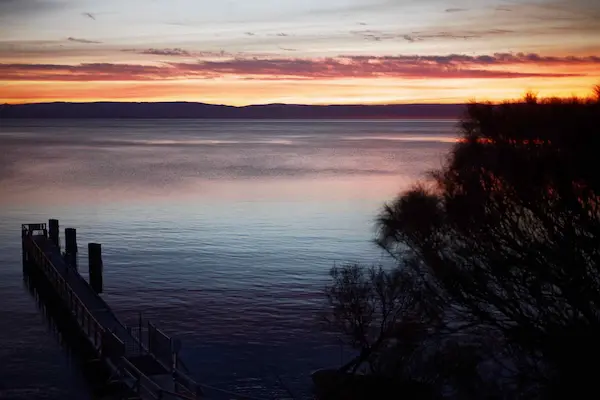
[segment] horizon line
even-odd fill
[[[413,105],[424,106],[456,106],[467,105],[471,103],[483,103],[500,104],[502,101],[498,102],[486,101],[472,101],[445,103],[430,103],[426,102],[406,103],[315,103],[311,104],[307,103],[258,103],[243,105],[234,105],[218,103],[210,103],[198,101],[191,101],[182,100],[178,101],[58,101],[36,102],[10,103],[0,103],[0,106],[13,106],[36,105],[63,104],[192,104],[224,107],[237,108],[242,108],[264,106],[292,106],[315,107],[351,107],[355,106],[368,107],[397,106],[409,106]],[[511,101],[507,99],[503,101]]]

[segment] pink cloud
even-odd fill
[[[471,56],[456,54],[437,56],[422,56],[416,55],[375,57],[371,56],[343,56],[319,59],[295,58],[234,58],[193,63],[175,62],[152,65],[101,63],[92,63],[72,65],[50,64],[0,64],[0,75],[4,81],[28,80],[33,81],[143,81],[192,78],[197,79],[208,79],[225,76],[233,76],[245,79],[329,79],[352,78],[406,78],[410,79],[491,78],[499,79],[508,78],[558,77],[579,76],[584,73],[543,72],[534,72],[522,71],[521,65],[548,66],[590,65],[591,70],[600,64],[600,56],[572,57],[543,56],[537,54],[511,53],[497,53],[492,55]]]

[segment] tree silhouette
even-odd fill
[[[411,333],[416,334],[425,322],[431,323],[431,319],[420,306],[418,288],[411,275],[401,270],[385,271],[380,267],[366,267],[359,264],[347,264],[340,267],[333,267],[330,272],[333,281],[325,290],[328,305],[327,310],[322,316],[328,329],[342,334],[342,340],[360,352],[358,356],[340,368],[340,371],[350,371],[354,374],[363,363],[367,364],[370,372],[381,372],[377,362],[378,352],[381,348],[388,345],[387,341],[397,336],[399,324],[405,326],[403,332],[407,333],[409,322],[412,326]]]
[[[403,288],[398,296],[408,301],[397,305],[393,320],[373,316],[373,292],[378,280],[364,279],[354,266],[333,272],[333,284],[328,288],[329,314],[338,330],[344,333],[361,352],[356,362],[369,361],[371,373],[432,382],[442,391],[450,385],[459,398],[492,398],[492,393],[501,398],[558,398],[595,389],[595,366],[600,355],[600,172],[600,87],[595,87],[595,98],[540,99],[530,93],[521,101],[498,104],[470,104],[459,126],[461,135],[443,167],[384,207],[379,216],[377,242],[399,262],[396,270],[377,273],[403,277]],[[411,336],[406,327],[418,320],[420,334]],[[361,335],[383,325],[382,335]],[[386,284],[398,287],[398,281],[387,279]]]
[[[463,138],[454,147],[445,167],[433,173],[431,181],[403,194],[385,207],[380,216],[378,243],[401,262],[423,274],[432,301],[443,304],[464,327],[477,328],[478,334],[471,331],[472,337],[494,336],[503,342],[504,351],[496,349],[488,356],[504,359],[512,369],[515,386],[522,395],[551,396],[594,385],[594,370],[589,368],[600,356],[600,246],[600,174],[598,170],[598,156],[600,152],[600,102],[596,99],[555,99],[539,100],[529,94],[523,102],[493,104],[470,104],[460,127]]]

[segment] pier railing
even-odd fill
[[[77,322],[82,330],[86,333],[95,348],[104,354],[109,350],[116,350],[124,344],[113,334],[107,336],[105,330],[88,309],[85,304],[77,295],[57,270],[51,261],[37,244],[31,237],[31,227],[40,229],[32,229],[42,231],[46,237],[45,224],[37,224],[35,225],[23,225],[22,230],[23,245],[28,255],[32,257],[48,278],[54,289],[73,313]]]
[[[60,255],[59,249],[45,250],[41,247],[48,243],[47,224],[22,224],[23,261],[37,266],[46,277],[52,288],[72,314],[73,318],[98,355],[105,359],[114,377],[119,379],[142,399],[196,399],[203,392],[194,380],[177,370],[178,362],[178,344],[148,321],[145,342],[140,323],[140,329],[137,336],[134,330],[123,325],[112,313],[109,307],[96,291],[84,289],[88,304],[95,304],[93,313],[73,288],[89,288],[88,284],[78,272],[75,265],[70,263]],[[147,355],[153,357],[171,377],[172,382],[162,387],[142,372],[127,358]],[[110,314],[111,320],[108,325],[102,325],[93,314],[103,317],[105,313]],[[50,240],[58,247],[58,236]],[[50,235],[52,237],[52,225]],[[123,339],[118,336],[119,332]]]
[[[138,394],[145,396],[143,398],[151,398],[165,400],[175,399],[188,400],[196,399],[197,393],[191,390],[187,390],[182,393],[175,392],[166,390],[162,388],[143,374],[138,368],[133,365],[130,361],[123,357],[120,361],[121,364],[119,368],[123,375],[122,377],[133,382],[134,388]]]
[[[201,393],[201,389],[197,383],[190,377],[180,370],[183,366],[180,361],[178,355],[177,341],[167,335],[149,321],[142,323],[140,316],[140,321],[138,329],[127,327],[135,342],[125,344],[126,350],[131,354],[151,354],[166,369],[172,371],[173,380],[178,392],[176,396],[184,396],[181,398],[195,398]],[[175,395],[175,393],[170,394]]]
[[[49,286],[70,314],[71,319],[78,324],[81,337],[85,337],[95,351],[96,355],[108,368],[111,375],[110,381],[117,380],[129,389],[127,394],[143,400],[189,400],[203,398],[205,393],[210,397],[225,398],[240,400],[261,400],[250,396],[231,392],[222,388],[196,383],[190,376],[179,356],[180,345],[179,341],[171,338],[151,323],[143,324],[140,316],[139,329],[128,327],[119,320],[106,303],[99,295],[102,291],[102,262],[99,243],[91,243],[87,246],[90,259],[90,284],[78,273],[76,256],[77,252],[76,233],[74,228],[65,228],[65,253],[61,253],[60,248],[58,220],[50,220],[48,224],[22,224],[22,244],[24,272],[35,266],[47,279]],[[92,267],[98,279],[97,284],[93,284]],[[142,371],[147,371],[151,378]]]
[[[148,329],[148,350],[161,362],[169,366],[173,365],[173,355],[175,352],[173,346],[173,340],[150,322],[147,323]]]

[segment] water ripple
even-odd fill
[[[103,121],[101,125],[77,121],[2,121],[0,141],[5,156],[0,163],[0,295],[4,302],[0,320],[6,323],[0,333],[0,398],[86,398],[88,391],[77,366],[61,345],[21,280],[19,229],[22,222],[42,222],[51,217],[60,219],[62,227],[77,227],[82,275],[86,277],[87,242],[102,242],[105,267],[103,297],[125,321],[135,325],[140,311],[166,331],[183,339],[184,359],[197,380],[260,395],[274,389],[263,383],[282,376],[297,393],[307,393],[309,371],[341,362],[351,352],[319,329],[316,318],[324,303],[321,293],[332,264],[347,261],[372,263],[390,262],[372,243],[374,215],[381,204],[437,164],[451,137],[452,121],[346,122]]]

